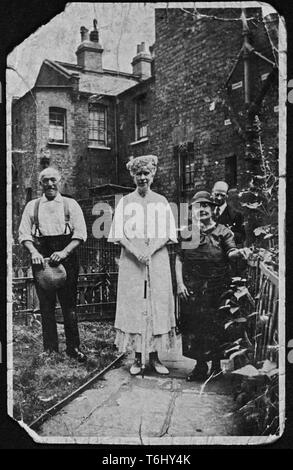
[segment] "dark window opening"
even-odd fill
[[[180,152],[181,168],[182,176],[181,187],[183,191],[187,191],[194,190],[195,180],[195,167],[194,146],[194,142],[189,142],[183,144],[179,146],[178,151]]]
[[[49,141],[52,142],[67,143],[66,126],[66,110],[61,108],[57,108],[51,107],[49,110]]]
[[[234,155],[225,158],[225,180],[229,186],[230,189],[236,187],[237,183],[237,159],[236,155]]]

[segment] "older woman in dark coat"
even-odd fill
[[[229,261],[240,256],[246,257],[246,250],[238,250],[235,245],[234,236],[231,230],[223,225],[216,223],[212,218],[212,208],[214,204],[208,192],[202,191],[196,193],[192,200],[192,226],[182,232],[182,242],[176,258],[176,267],[177,289],[181,305],[182,335],[183,355],[196,360],[196,365],[187,378],[188,381],[206,379],[208,372],[208,361],[212,360],[212,372],[220,373],[220,346],[223,340],[223,329],[219,320],[219,309],[221,295],[230,284]],[[199,230],[197,243],[183,245],[183,240],[188,242],[188,236],[197,224]]]

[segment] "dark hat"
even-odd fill
[[[209,192],[205,191],[199,191],[192,197],[191,204],[192,205],[196,203],[205,202],[211,205],[216,205],[214,201],[213,201]]]
[[[35,270],[35,276],[39,284],[43,289],[48,290],[52,290],[60,288],[63,286],[66,280],[67,276],[66,270],[62,264],[60,264],[57,266],[51,266],[49,263],[49,258],[44,258],[44,266],[39,268]]]

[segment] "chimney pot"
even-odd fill
[[[88,40],[88,31],[90,31],[86,28],[87,27],[81,26],[80,30],[81,36],[81,40],[82,42]]]
[[[89,35],[88,29],[83,26],[80,28],[81,38],[81,43],[78,47],[76,52],[77,58],[77,64],[83,68],[91,70],[103,71],[102,61],[102,57],[103,49],[99,41],[99,34],[97,28],[97,21],[95,18],[94,22],[94,28]]]
[[[150,78],[151,74],[151,66],[152,58],[150,54],[146,49],[145,44],[145,42],[141,42],[140,44],[137,44],[137,54],[133,59],[132,63],[133,69],[133,74],[139,76],[141,80],[142,79]]]

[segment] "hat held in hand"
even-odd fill
[[[67,276],[66,271],[62,263],[57,266],[51,266],[49,263],[49,258],[44,258],[44,263],[43,267],[36,269],[35,274],[37,280],[39,284],[43,289],[47,290],[51,290],[61,288],[65,284]]]

